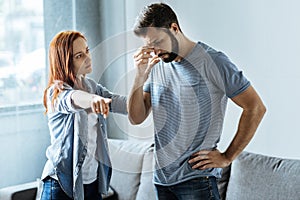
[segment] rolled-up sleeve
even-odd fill
[[[75,92],[75,90],[71,89],[66,89],[59,93],[59,94],[55,100],[54,101],[54,105],[53,105],[56,112],[60,112],[66,114],[70,113],[74,113],[82,110],[82,108],[75,107],[73,104],[71,96],[72,96],[73,92]],[[52,100],[53,96],[53,88],[50,88],[48,91],[48,105],[51,105]]]
[[[116,94],[112,95],[111,99],[112,99],[111,107],[111,111],[115,113],[126,114],[127,114],[127,100],[126,96],[118,95],[114,95]]]
[[[111,98],[112,100],[112,102],[110,106],[110,111],[114,113],[127,114],[127,97],[122,95],[116,94],[115,94],[111,92],[106,88],[101,85],[102,84],[97,84],[96,94],[101,96],[105,98]]]

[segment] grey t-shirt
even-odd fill
[[[200,150],[209,150],[217,148],[222,129],[228,97],[231,98],[241,93],[249,87],[250,83],[231,61],[223,54],[200,42],[198,42],[191,52],[181,61],[168,63],[161,62],[154,66],[144,87],[145,92],[151,93],[151,99],[154,122],[155,140],[155,164],[154,183],[162,185],[172,185],[198,177],[209,176],[221,177],[221,168],[214,168],[203,170],[193,169],[188,162],[192,154]]]

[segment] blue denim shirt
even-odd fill
[[[54,89],[54,85],[48,89],[47,96],[47,101],[49,110],[48,114],[48,123],[51,139],[51,145],[47,148],[46,155],[48,159],[43,170],[42,179],[46,178],[48,176],[56,175],[63,191],[72,198],[80,200],[84,200],[83,184],[81,170],[81,168],[87,152],[87,145],[88,123],[87,110],[86,110],[72,106],[71,94],[76,90],[68,85],[64,84],[64,90],[60,93],[55,102],[53,110],[51,103]],[[108,152],[106,125],[106,119],[100,114],[98,115],[97,142],[96,157],[99,165],[98,169],[99,193],[107,193],[109,186],[111,174],[111,164]],[[110,107],[111,112],[127,114],[126,105],[126,97],[112,93],[102,86],[91,79],[85,77],[84,84],[88,92],[112,99]]]

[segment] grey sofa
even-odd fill
[[[238,157],[230,166],[224,169],[222,177],[218,183],[221,199],[226,200],[300,200],[300,160],[283,159],[244,151]],[[148,200],[155,199],[154,187],[152,183],[153,147],[152,143],[131,142],[111,140],[110,144],[114,169],[112,179],[112,187],[117,191],[120,200]],[[135,166],[134,171],[131,165]]]
[[[222,178],[219,182],[219,189],[222,199],[231,200],[300,200],[300,160],[285,159],[246,152],[242,152],[229,168],[224,169]]]
[[[231,200],[300,200],[300,160],[285,159],[256,154],[244,151],[240,155],[231,165],[223,170],[223,175],[218,184],[220,193],[222,199]],[[104,198],[110,199],[131,200],[150,200],[155,199],[154,187],[152,183],[153,155],[153,144],[150,142],[118,140],[110,139],[109,145],[113,168],[113,173],[111,183],[112,190],[110,195]],[[0,200],[33,200],[37,191],[36,184],[32,183],[24,187],[24,185],[14,186],[13,190],[8,188],[0,189]]]

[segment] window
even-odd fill
[[[0,155],[0,163],[7,163],[1,167],[0,182],[0,188],[32,181],[40,177],[45,161],[45,152],[50,140],[48,130],[46,118],[43,113],[42,98],[46,80],[45,69],[46,64],[45,51],[45,41],[43,0],[0,0],[0,103],[0,122],[1,126],[0,137],[0,152],[6,152]]]
[[[42,102],[42,97],[45,86],[45,67],[46,63],[44,43],[43,10],[43,1],[29,0],[0,0],[0,73],[0,108],[12,106],[17,106],[40,103]]]

